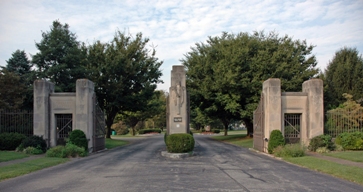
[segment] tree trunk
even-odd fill
[[[244,122],[246,126],[247,130],[247,136],[252,137],[253,137],[253,121],[250,119],[243,119]]]
[[[229,121],[225,120],[222,120],[222,122],[224,126],[224,136],[227,136],[228,134],[228,129]]]
[[[107,118],[106,121],[107,130],[106,133],[106,138],[112,138],[110,137],[111,133],[111,127],[113,123],[113,119],[112,121],[111,118]]]

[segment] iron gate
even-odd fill
[[[105,118],[104,113],[100,107],[99,106],[95,95],[93,96],[94,106],[93,114],[94,116],[94,120],[93,139],[93,151],[95,152],[101,150],[103,150],[105,147],[105,126],[106,126],[105,122]]]
[[[72,114],[55,114],[56,123],[57,135],[57,145],[65,145],[66,143],[65,138],[68,138],[70,133],[72,130]]]
[[[285,142],[288,143],[299,143],[300,141],[300,136],[301,118],[301,114],[284,114],[284,132]]]
[[[254,127],[253,138],[253,145],[254,149],[258,150],[263,152],[264,150],[264,106],[263,99],[264,101],[263,94],[262,92],[259,104],[257,108],[254,112],[253,117],[253,123]]]

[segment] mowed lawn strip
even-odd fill
[[[324,155],[333,157],[347,160],[357,162],[362,162],[363,164],[363,151],[342,151],[338,152],[324,153],[322,154]]]
[[[353,166],[343,165],[329,161],[320,159],[310,156],[303,156],[305,157],[289,158],[283,158],[284,160],[289,162],[295,164],[314,170],[325,173],[344,179],[363,185],[363,169]]]
[[[252,148],[253,146],[253,138],[247,137],[247,134],[232,134],[234,135],[220,136],[214,136],[212,137],[213,139],[225,142],[242,147],[247,148]]]
[[[126,145],[130,142],[127,141],[115,139],[106,138],[105,146],[107,149],[111,149],[117,147]]]
[[[69,159],[67,158],[55,158],[43,157],[36,159],[30,160],[26,162],[16,164],[5,166],[0,168],[0,181],[2,180],[11,178],[30,173],[39,170],[49,167],[57,165],[69,161]]]
[[[13,160],[25,158],[30,156],[28,155],[27,154],[13,151],[12,151],[0,151],[0,162],[4,162]]]

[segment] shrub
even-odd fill
[[[43,149],[32,147],[28,147],[24,149],[23,152],[27,154],[32,154],[34,155],[41,154],[45,153],[41,150]]]
[[[217,133],[220,133],[220,130],[218,129],[212,129],[211,132],[219,134]]]
[[[280,157],[301,157],[305,155],[305,148],[299,144],[290,144],[285,146],[279,145],[279,146],[275,148],[274,153],[275,156]]]
[[[193,133],[190,129],[189,133],[192,137],[193,135]]]
[[[331,151],[326,147],[320,147],[316,149],[316,152],[319,153],[328,153]]]
[[[361,132],[355,132],[349,133],[345,132],[337,136],[336,141],[335,139],[336,144],[340,145],[342,146],[344,150],[362,150],[363,148],[363,133]]]
[[[332,141],[332,137],[329,135],[320,135],[311,139],[309,144],[308,149],[315,152],[318,148],[323,147],[324,147],[331,151],[332,150],[334,150],[334,143]]]
[[[179,133],[177,134],[172,134],[167,136],[166,139],[166,144],[168,152],[173,153],[184,153],[188,152],[193,151],[195,142],[193,136],[187,133]]]
[[[18,148],[18,150],[22,151],[23,150],[29,147],[33,147],[39,149],[43,151],[43,153],[46,152],[47,146],[46,142],[45,141],[42,136],[32,135],[34,136],[28,137],[22,141]]]
[[[79,147],[81,147],[85,149],[85,151],[88,151],[88,141],[85,134],[82,130],[74,130],[70,133],[69,138],[69,143],[73,144]]]
[[[164,141],[166,145],[166,139],[168,135],[167,132],[164,134]]]
[[[83,148],[73,144],[69,143],[67,143],[66,146],[57,146],[49,149],[46,154],[47,157],[57,157],[61,158],[74,157],[80,156],[83,157],[87,155],[87,151]]]
[[[21,143],[26,137],[24,134],[16,133],[1,133],[0,136],[0,150],[15,150]]]
[[[155,132],[160,133],[161,133],[161,129],[142,129],[137,132],[140,134],[155,133]]]
[[[272,154],[274,149],[279,146],[284,146],[285,144],[285,140],[280,130],[273,130],[270,135],[270,138],[268,144],[268,151],[271,155]]]

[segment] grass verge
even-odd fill
[[[4,162],[12,160],[21,159],[27,157],[29,157],[29,155],[26,155],[28,154],[12,151],[0,151],[0,162]]]
[[[216,140],[222,141],[235,145],[242,147],[248,148],[252,148],[253,146],[253,138],[247,137],[247,135],[245,134],[232,134],[234,135],[220,136],[213,136],[212,138]]]
[[[66,158],[53,158],[41,157],[43,158],[35,159],[25,162],[1,167],[0,172],[0,181],[6,179],[13,178],[22,175],[26,174],[39,170],[66,162],[70,159]]]
[[[128,141],[113,139],[106,138],[105,145],[105,146],[107,149],[111,149],[117,147],[127,145],[129,142]]]
[[[323,153],[323,155],[334,157],[356,162],[363,162],[363,151],[342,151],[340,152],[335,152],[327,153]]]
[[[343,165],[329,161],[320,159],[310,156],[303,156],[305,157],[289,158],[282,158],[286,161],[314,170],[325,173],[344,179],[363,185],[363,169],[362,169],[352,166]]]

